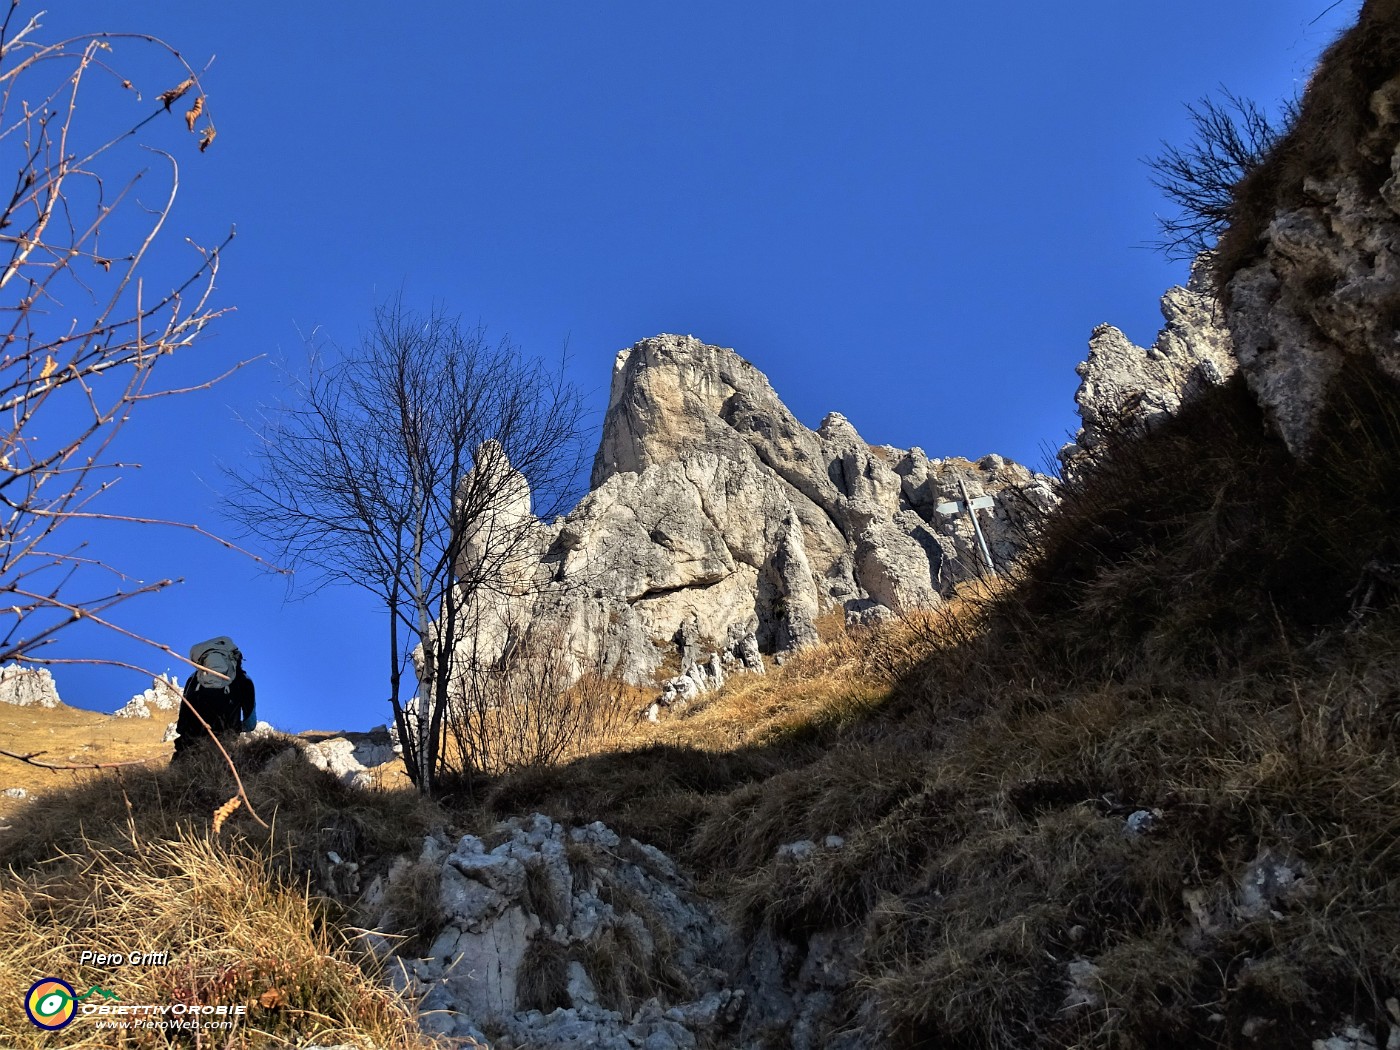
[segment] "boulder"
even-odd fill
[[[177,711],[182,700],[182,692],[174,676],[155,676],[151,686],[141,693],[135,695],[124,705],[113,713],[115,717],[152,718],[154,712],[168,712]]]
[[[303,745],[302,754],[309,763],[335,776],[348,785],[362,788],[371,786],[373,781],[368,770],[394,760],[396,756],[389,742],[378,743],[370,740],[333,737]],[[264,733],[259,731],[265,723],[260,723],[253,735],[261,736],[276,732],[269,725]]]
[[[402,858],[363,897],[367,922],[386,955],[395,939],[395,895],[420,892],[423,868],[437,873],[442,923],[424,957],[389,957],[388,970],[402,990],[417,1001],[421,1025],[431,1032],[461,1036],[484,1030],[502,1035],[507,1045],[549,1048],[581,1046],[670,1050],[722,1044],[743,1005],[744,994],[729,987],[724,964],[733,950],[730,932],[663,852],[619,835],[600,823],[567,828],[537,813],[501,823],[485,838],[467,834],[452,845],[443,836],[430,836],[417,859]],[[635,996],[619,989],[618,974],[630,973],[650,984],[654,994]]]

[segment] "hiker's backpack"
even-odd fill
[[[227,693],[241,666],[241,652],[228,636],[220,636],[194,645],[190,651],[190,661],[204,666],[210,670],[196,669],[197,686],[205,689],[219,689]]]

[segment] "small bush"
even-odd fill
[[[1176,214],[1157,218],[1162,237],[1153,245],[1172,259],[1190,261],[1212,249],[1234,214],[1236,187],[1261,164],[1278,143],[1297,116],[1297,103],[1286,105],[1281,122],[1275,123],[1256,103],[1227,92],[1220,101],[1207,97],[1187,106],[1193,137],[1185,146],[1165,145],[1162,153],[1146,161],[1153,174],[1153,183],[1177,210]]]

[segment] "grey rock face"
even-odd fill
[[[396,757],[389,743],[378,744],[365,741],[355,741],[342,737],[335,737],[305,745],[303,755],[311,764],[334,775],[347,784],[357,787],[368,787],[373,782],[367,770],[391,761]]]
[[[721,1037],[742,1007],[744,995],[728,987],[723,963],[729,953],[729,932],[663,852],[618,835],[600,823],[567,829],[539,814],[502,823],[488,841],[468,834],[455,843],[430,836],[415,864],[403,859],[364,895],[369,907],[383,909],[377,920],[382,932],[395,932],[392,901],[414,866],[437,872],[443,925],[424,958],[390,958],[390,972],[406,993],[417,999],[422,1026],[439,1034],[480,1039],[488,1031],[500,1045],[548,1048],[577,1046],[671,1050],[697,1047],[697,1034]],[[614,979],[619,966],[667,974],[671,991],[638,1001],[617,998]],[[688,988],[677,988],[674,975],[681,975]]]
[[[1075,397],[1082,425],[1074,442],[1061,450],[1061,460],[1069,468],[1080,453],[1100,447],[1106,430],[1124,418],[1148,423],[1172,412],[1200,392],[1229,378],[1237,369],[1230,330],[1225,326],[1223,314],[1209,286],[1205,257],[1197,259],[1187,285],[1167,290],[1160,303],[1165,322],[1151,348],[1136,347],[1118,328],[1105,324],[1093,330],[1087,358],[1075,370],[1082,380]]]
[[[1376,190],[1344,165],[1339,170],[1319,173],[1303,182],[1308,204],[1276,215],[1266,230],[1259,260],[1235,273],[1229,281],[1228,325],[1234,334],[1240,365],[1256,398],[1266,407],[1290,449],[1299,454],[1309,448],[1325,390],[1348,354],[1370,358],[1384,374],[1400,381],[1400,342],[1397,338],[1397,307],[1400,303],[1400,111],[1393,102],[1400,93],[1400,76],[1375,91],[1369,105],[1376,122],[1365,148],[1377,157],[1389,157],[1392,176]]]
[[[132,697],[124,706],[112,713],[116,717],[152,718],[154,712],[170,712],[178,709],[182,699],[182,692],[173,676],[157,676],[146,690]]]
[[[19,706],[36,706],[50,708],[58,706],[61,702],[51,672],[45,668],[30,668],[15,663],[0,668],[0,703],[7,703]]]
[[[969,496],[992,496],[994,507],[979,512],[993,559],[1003,567],[1020,551],[1018,524],[1026,501],[1044,506],[1054,500],[1051,480],[995,455],[977,461],[928,458],[922,450],[869,446],[844,417],[832,412],[815,432],[802,425],[779,399],[760,371],[733,351],[674,334],[641,341],[618,355],[590,492],[567,517],[534,526],[530,558],[515,559],[510,574],[468,613],[480,626],[456,659],[465,666],[490,666],[527,624],[548,623],[581,672],[592,669],[637,683],[649,680],[675,645],[684,677],[716,654],[726,674],[735,661],[753,671],[762,667],[760,652],[779,655],[817,640],[816,618],[832,610],[858,620],[937,602],[959,581],[981,574],[983,557],[968,515],[939,514],[938,505]]]

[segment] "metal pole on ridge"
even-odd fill
[[[959,477],[958,486],[963,498],[959,500],[949,501],[937,505],[935,509],[938,513],[951,516],[965,511],[970,517],[988,570],[995,575],[996,571],[990,551],[978,519],[977,510],[994,508],[995,502],[993,496],[985,495],[973,499],[969,497],[964,481]]]

